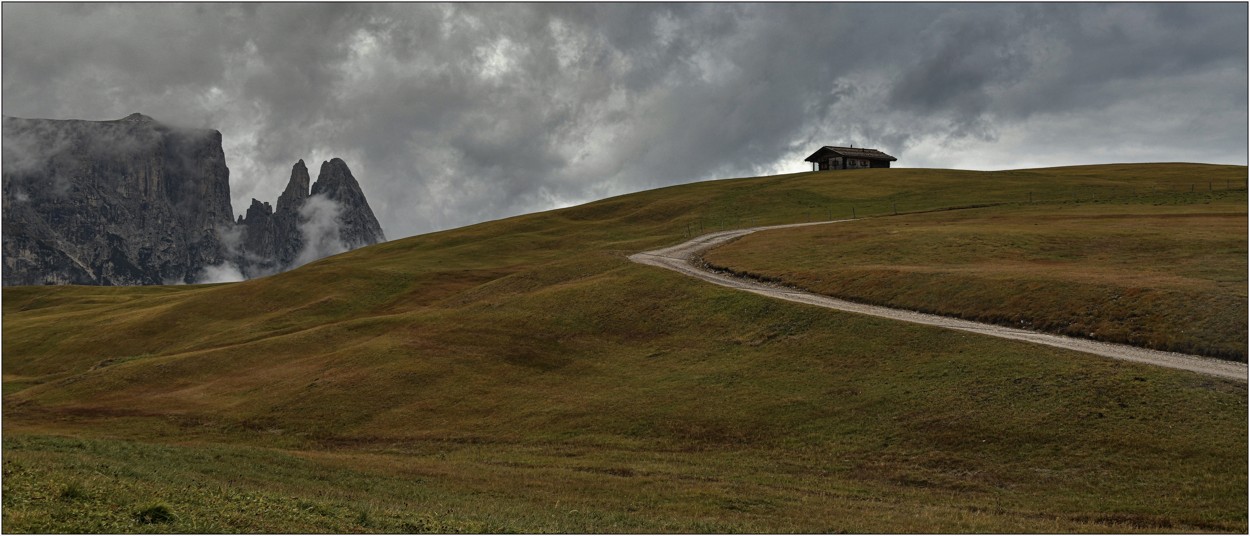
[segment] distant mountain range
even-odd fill
[[[254,199],[244,215],[235,220],[230,202],[229,175],[219,131],[170,127],[138,113],[116,121],[98,121],[3,118],[3,285],[151,285],[226,281],[270,275],[329,255],[384,241],[384,233],[345,162],[336,158],[322,164],[317,182],[311,184],[303,160],[295,164],[290,181],[274,207]]]

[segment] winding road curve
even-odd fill
[[[750,279],[704,269],[693,262],[703,252],[737,238],[759,231],[845,222],[850,220],[832,221],[756,227],[705,234],[675,246],[631,255],[630,260],[639,263],[668,269],[720,285],[765,296],[838,310],[1010,339],[1025,341],[1123,360],[1195,372],[1235,380],[1243,383],[1247,382],[1247,364],[1172,352],[1166,352],[1119,344],[1106,343],[898,309],[851,302],[826,296],[773,285]]]

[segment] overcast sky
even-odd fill
[[[872,146],[898,157],[897,167],[1000,169],[1089,163],[1175,161],[1247,164],[1247,4],[1204,4],[352,4],[3,4],[3,113],[8,116],[105,120],[140,112],[167,123],[218,129],[223,135],[236,214],[254,197],[273,203],[282,191],[295,161],[303,158],[315,175],[321,161],[341,156],[355,173],[389,239],[683,182],[808,170],[803,158],[822,145]]]

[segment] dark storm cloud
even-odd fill
[[[4,4],[3,103],[6,116],[111,119],[139,111],[167,122],[222,130],[236,208],[245,207],[251,196],[272,201],[283,188],[293,161],[341,157],[349,162],[389,236],[397,237],[678,182],[806,169],[801,159],[819,145],[847,143],[884,148],[907,166],[1000,168],[1094,162],[1180,160],[1246,163],[1246,5],[1242,4],[267,4]]]

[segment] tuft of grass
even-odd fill
[[[167,524],[176,522],[176,517],[167,505],[157,503],[153,503],[142,508],[134,513],[135,520],[140,524]]]
[[[77,482],[72,482],[63,487],[58,496],[61,500],[68,501],[74,501],[86,499],[88,498],[88,494],[81,484]]]

